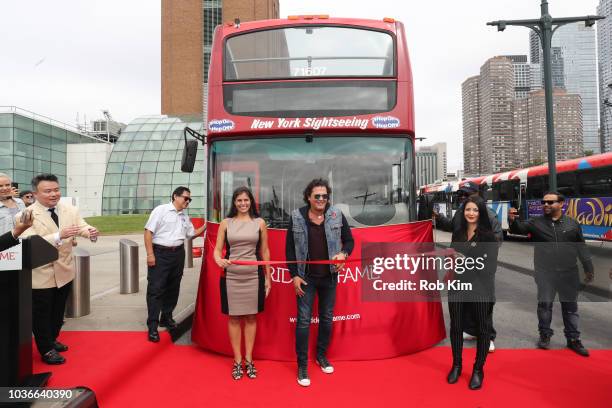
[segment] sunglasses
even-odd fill
[[[189,203],[192,201],[192,198],[184,196],[179,196]]]
[[[328,200],[329,198],[329,194],[315,194],[314,197],[317,200]]]
[[[560,201],[552,200],[541,200],[541,204],[544,205],[551,205],[551,206],[556,203]]]

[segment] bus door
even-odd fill
[[[522,220],[526,220],[527,218],[527,206],[526,201],[527,197],[526,190],[526,182],[520,182],[519,191],[518,202],[518,206],[516,207],[519,213],[519,219]]]

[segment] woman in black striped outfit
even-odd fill
[[[497,265],[498,246],[488,217],[485,203],[480,197],[469,197],[461,209],[461,224],[459,228],[453,231],[451,247],[467,259],[472,258],[472,262],[457,263],[455,270],[455,278],[462,283],[471,283],[471,290],[449,290],[449,300],[448,304],[451,323],[450,336],[453,358],[453,365],[447,377],[448,383],[454,384],[461,375],[462,365],[463,333],[463,316],[470,308],[478,326],[477,341],[477,353],[469,386],[470,390],[481,388],[484,376],[483,368],[489,349],[491,326],[489,316],[492,312],[494,299],[494,278]],[[471,265],[460,269],[459,265]]]

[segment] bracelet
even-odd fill
[[[149,254],[151,255],[147,255],[147,258],[152,257],[154,257],[154,254]]]

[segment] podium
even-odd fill
[[[4,319],[0,333],[0,387],[24,386],[33,387],[40,387],[45,385],[51,373],[32,375],[32,269],[49,263],[58,259],[57,249],[39,236],[32,236],[20,241],[21,243],[0,253],[0,315]]]

